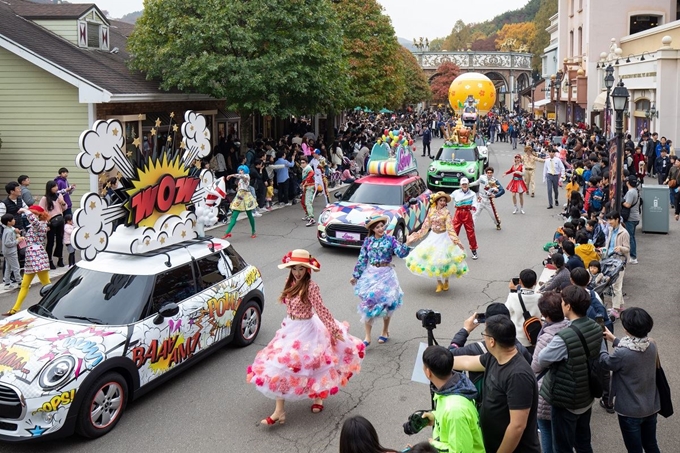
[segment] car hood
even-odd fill
[[[105,326],[68,322],[35,316],[27,311],[23,311],[0,322],[0,383],[9,383],[21,389],[26,397],[38,396],[42,393],[38,385],[30,385],[36,382],[43,368],[54,359],[63,355],[72,355],[76,363],[73,372],[73,379],[79,378],[109,357],[123,355],[128,331],[127,326]],[[37,391],[37,395],[30,394]]]
[[[328,216],[327,220],[322,224],[326,225],[333,222],[340,223],[364,226],[367,219],[375,215],[386,215],[390,220],[388,224],[388,229],[396,223],[396,217],[394,212],[399,206],[383,205],[374,205],[358,203],[344,202],[337,202],[325,208],[322,214],[322,218]]]

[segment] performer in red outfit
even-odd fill
[[[264,425],[283,424],[285,420],[285,400],[313,399],[312,412],[322,412],[324,399],[337,393],[340,387],[345,386],[354,373],[359,372],[361,360],[364,356],[365,347],[362,341],[348,333],[348,324],[336,321],[322,301],[318,285],[311,280],[311,271],[319,271],[321,264],[305,250],[299,249],[288,253],[279,268],[292,268],[279,300],[287,306],[287,317],[268,345],[257,354],[254,363],[247,369],[247,381],[256,385],[257,390],[276,401],[275,413],[260,422]]]
[[[509,190],[512,194],[513,203],[514,207],[513,214],[517,214],[518,210],[523,214],[525,214],[523,207],[523,194],[528,191],[524,178],[524,167],[522,162],[522,158],[520,154],[516,154],[514,157],[514,165],[507,171],[503,174],[505,175],[512,174],[512,180],[505,189]],[[520,206],[517,206],[517,194],[519,194]]]
[[[469,187],[469,180],[464,177],[460,180],[461,188],[454,191],[451,195],[456,209],[453,219],[453,225],[456,235],[458,236],[463,225],[465,228],[473,260],[478,259],[477,250],[477,244],[474,226],[473,214],[477,209],[477,196]]]

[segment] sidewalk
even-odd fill
[[[63,275],[69,270],[68,266],[48,271],[51,282],[54,283],[59,277]],[[4,283],[0,287],[0,295],[14,292],[18,294],[19,288],[12,289],[6,290],[4,288]],[[33,286],[40,283],[40,282],[36,275],[32,281],[31,286]]]

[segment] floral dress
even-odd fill
[[[395,270],[391,262],[393,254],[403,258],[409,255],[411,248],[400,243],[392,235],[383,235],[380,239],[370,235],[365,239],[352,276],[358,280],[355,286],[355,293],[361,300],[357,310],[361,315],[361,321],[372,323],[376,317],[390,317],[394,311],[403,304],[403,292],[399,284]]]
[[[362,341],[348,333],[349,326],[334,319],[322,301],[318,285],[311,280],[308,290],[307,300],[302,300],[299,295],[285,300],[288,316],[267,346],[257,353],[254,363],[247,368],[247,381],[255,385],[257,390],[271,398],[281,398],[285,400],[324,399],[339,392],[339,388],[344,387],[353,375],[359,372],[364,354],[365,347]],[[344,338],[333,346],[330,339],[339,334]]]
[[[46,240],[48,227],[46,222],[41,221],[35,214],[30,212],[26,215],[30,225],[25,235],[26,244],[24,274],[33,274],[50,269],[48,256],[44,246]]]
[[[250,176],[246,174],[235,174],[234,177],[238,178],[237,192],[230,206],[232,211],[249,211],[254,209],[257,207],[257,203],[250,190]]]
[[[439,209],[432,207],[429,212],[423,225],[419,231],[411,235],[409,239],[419,240],[430,231],[426,239],[413,249],[406,259],[406,266],[413,274],[429,278],[447,278],[453,275],[460,277],[468,272],[468,267],[465,261],[466,255],[462,248],[458,245],[460,241],[453,228],[450,212],[446,207]]]

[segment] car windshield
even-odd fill
[[[357,203],[384,205],[402,205],[403,188],[398,185],[390,185],[363,183],[359,183],[355,182],[344,192],[341,201]]]
[[[154,280],[153,276],[141,276],[125,275],[84,269],[76,266],[57,282],[47,296],[28,310],[32,313],[65,321],[107,325],[123,325],[135,322],[139,320],[148,301]]]
[[[464,161],[471,162],[476,161],[475,153],[473,148],[442,148],[441,153],[437,160],[458,161]]]

